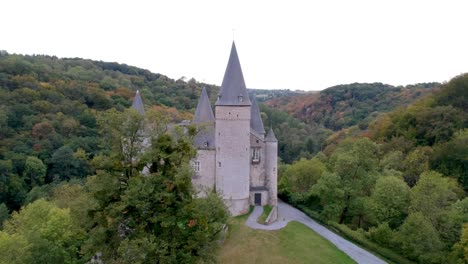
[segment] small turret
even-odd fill
[[[276,142],[278,141],[273,131],[272,127],[270,127],[270,129],[265,139],[266,142]]]
[[[198,132],[194,139],[194,145],[199,149],[215,149],[215,130],[214,126],[215,120],[214,116],[207,93],[205,87],[203,87],[202,90],[193,121],[193,123],[197,125],[199,131]]]
[[[196,123],[203,123],[214,122],[215,120],[213,112],[210,103],[207,93],[205,86],[204,88],[203,86],[200,98],[198,103],[193,122]]]
[[[131,107],[137,111],[143,116],[145,115],[144,105],[141,97],[140,94],[139,90],[137,90],[135,96],[133,100],[132,105]]]
[[[251,116],[250,125],[253,130],[262,136],[266,135],[265,134],[265,131],[261,117],[260,112],[260,110],[257,101],[254,95],[253,95],[251,99],[252,104],[251,109]]]

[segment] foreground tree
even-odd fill
[[[69,209],[61,209],[57,207],[52,203],[41,199],[25,207],[19,212],[13,214],[11,219],[6,221],[4,226],[4,230],[0,232],[0,263],[85,263],[79,259],[80,230],[76,229],[71,220]]]
[[[85,188],[90,189],[90,195],[96,202],[95,206],[89,210],[89,238],[83,247],[83,251],[88,258],[99,252],[106,263],[182,263],[213,262],[218,238],[226,222],[227,214],[222,200],[213,193],[205,198],[194,198],[191,182],[192,170],[188,162],[195,154],[190,137],[181,133],[176,133],[172,136],[167,134],[151,134],[151,146],[147,149],[137,147],[141,141],[136,130],[129,134],[119,132],[112,124],[122,125],[109,119],[106,127],[118,138],[110,140],[124,139],[124,143],[116,150],[122,152],[108,157],[99,157],[103,164],[114,164],[110,170],[97,170],[97,174],[89,178]],[[121,135],[135,135],[134,147],[128,147],[129,141]],[[142,163],[149,167],[149,174],[143,175],[138,171]],[[116,116],[122,120],[128,119]],[[189,129],[189,135],[193,130]]]

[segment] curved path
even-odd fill
[[[302,223],[310,228],[323,237],[328,240],[358,263],[373,264],[383,264],[387,263],[371,253],[359,247],[329,230],[312,219],[299,210],[279,200],[278,201],[278,220],[270,225],[266,225],[258,224],[256,221],[263,211],[262,206],[255,206],[254,210],[246,221],[246,225],[254,229],[269,230],[275,230],[280,229],[286,226],[289,221],[297,221]]]

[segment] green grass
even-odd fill
[[[265,205],[263,208],[263,212],[261,216],[258,218],[257,222],[261,224],[265,224],[267,218],[271,211],[273,207],[270,205]]]
[[[218,257],[218,263],[318,263],[316,264],[325,263],[355,263],[351,258],[339,250],[332,244],[301,223],[297,222],[291,222],[284,228],[280,230],[272,231],[253,230],[243,224],[249,215],[245,215],[240,217],[232,218],[230,225],[230,231],[228,236],[221,248]]]

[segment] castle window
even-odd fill
[[[221,162],[218,162],[218,167],[221,167]]]
[[[260,161],[261,156],[260,155],[260,148],[252,148],[251,151],[252,149],[251,153],[252,163],[259,163]]]
[[[198,173],[201,171],[201,162],[197,160],[198,161],[193,161],[192,164],[192,166],[195,172]]]

